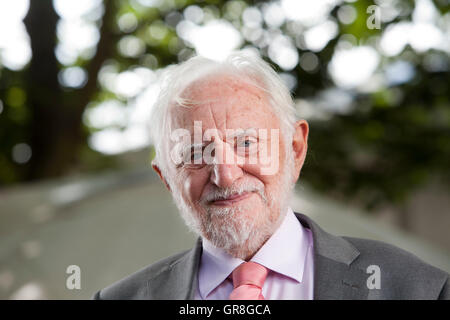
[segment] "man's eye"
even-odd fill
[[[197,147],[193,147],[183,153],[182,158],[183,165],[197,165],[203,162],[203,148]]]
[[[247,140],[243,140],[239,142],[238,142],[237,146],[240,147],[248,148],[252,146],[254,143],[255,142],[249,139],[245,139]]]

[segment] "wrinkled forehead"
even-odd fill
[[[226,75],[207,77],[192,83],[181,93],[180,98],[177,103],[171,106],[170,115],[171,129],[185,128],[191,131],[195,121],[201,121],[204,128],[215,128],[219,130],[254,127],[257,128],[270,128],[274,126],[274,119],[277,123],[279,118],[275,116],[270,105],[267,93],[255,83],[235,77]]]
[[[219,75],[213,75],[207,76],[193,82],[184,89],[180,94],[180,98],[188,101],[192,101],[192,104],[204,104],[216,100],[220,96],[228,95],[230,98],[234,97],[238,93],[246,93],[246,95],[253,95],[257,100],[267,99],[266,93],[264,91],[262,85],[258,83],[258,81],[245,77],[241,77],[227,74],[223,74]]]

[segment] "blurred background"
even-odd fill
[[[432,264],[450,273],[450,72],[450,5],[448,0],[383,0],[376,1],[310,0],[249,1],[193,0],[0,0],[0,299],[88,299],[97,290],[159,259],[191,247],[196,237],[184,226],[168,193],[149,166],[153,151],[148,135],[149,115],[158,92],[160,73],[166,66],[183,61],[196,54],[219,60],[235,49],[245,49],[261,56],[275,68],[292,92],[299,116],[310,122],[309,153],[292,202],[293,209],[311,216],[328,232],[382,240],[410,251]],[[75,264],[81,269],[81,289],[66,288],[67,268]]]

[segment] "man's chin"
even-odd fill
[[[219,208],[216,206],[209,206],[202,203],[195,214],[193,210],[188,210],[187,207],[179,206],[185,210],[184,218],[193,231],[203,238],[207,239],[213,245],[224,250],[233,256],[243,259],[257,252],[271,236],[276,229],[278,220],[280,214],[279,210],[275,209],[278,215],[274,215],[274,209],[265,205],[246,205],[235,206],[228,208]]]
[[[265,242],[271,235],[271,229],[270,231],[265,227],[253,224],[248,221],[241,221],[244,219],[236,219],[231,225],[229,221],[227,223],[223,223],[219,217],[207,228],[203,234],[203,236],[215,246],[224,250],[233,256],[243,259],[257,252]],[[211,225],[219,227],[212,229]]]

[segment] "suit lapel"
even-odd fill
[[[314,300],[333,299],[366,299],[369,292],[366,282],[368,276],[363,269],[358,268],[353,262],[360,254],[356,248],[343,238],[332,235],[324,231],[313,221],[308,217],[302,214],[295,213],[301,224],[311,230],[313,235],[314,257]]]
[[[160,273],[147,281],[148,299],[177,300],[195,299],[195,295],[198,285],[197,272],[200,260],[202,250],[201,239],[199,238],[193,248],[180,258],[176,260]]]

